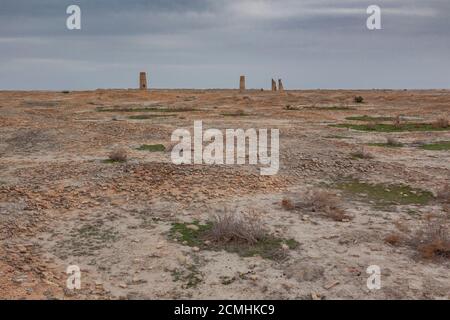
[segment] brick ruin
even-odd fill
[[[146,90],[147,88],[147,79],[146,72],[140,72],[140,80],[139,78],[140,88],[142,90]]]

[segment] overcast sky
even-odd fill
[[[270,78],[282,78],[286,89],[334,88],[450,88],[450,0],[217,0],[0,0],[0,89],[42,89],[59,90],[66,89],[129,88],[138,86],[138,71],[148,71],[149,87],[168,88],[237,88],[240,74],[247,75],[247,86],[254,88],[270,88]],[[72,4],[80,5],[82,12],[82,30],[68,30],[66,26],[66,8]],[[382,8],[382,30],[371,31],[366,28],[367,7],[374,4]]]

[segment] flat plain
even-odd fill
[[[275,92],[254,90],[97,90],[82,92],[0,92],[0,298],[49,299],[425,299],[450,299],[449,239],[450,173],[450,90],[413,91],[369,90],[365,91],[325,90]],[[257,165],[175,165],[170,161],[171,133],[178,128],[192,129],[195,120],[202,120],[204,128],[231,129],[265,128],[280,130],[280,170],[276,176],[261,176]],[[254,240],[213,236],[218,216],[233,216],[238,211],[252,219],[243,221],[263,230],[264,235]],[[66,268],[74,264],[81,268],[81,290],[68,290]],[[366,268],[376,265],[381,269],[381,289],[368,289]],[[120,158],[110,157],[120,149]]]

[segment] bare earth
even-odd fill
[[[352,299],[450,299],[450,265],[448,256],[441,259],[425,259],[409,244],[391,245],[384,240],[390,234],[408,235],[423,227],[429,214],[442,215],[449,209],[434,197],[450,180],[450,152],[427,150],[417,147],[422,143],[450,140],[450,130],[383,133],[352,130],[331,125],[344,123],[365,124],[345,117],[368,115],[390,117],[400,115],[407,121],[431,123],[440,118],[450,118],[450,91],[288,91],[283,94],[257,91],[209,90],[99,90],[88,92],[0,92],[0,298],[17,299]],[[192,129],[194,120],[203,120],[204,127],[221,129],[276,128],[280,129],[280,170],[277,176],[261,177],[257,166],[173,165],[168,152],[152,152],[136,150],[143,144],[162,144],[169,148],[171,132],[178,128]],[[299,245],[286,251],[282,258],[270,259],[257,256],[243,257],[236,253],[190,246],[170,236],[174,223],[204,223],[220,208],[235,210],[252,210],[259,213],[272,234],[284,239],[294,239]],[[429,202],[378,206],[375,200],[343,191],[336,184],[348,177],[372,184],[401,184],[433,193]],[[280,205],[284,197],[300,202],[312,190],[319,188],[333,191],[341,198],[349,218],[339,222],[303,207],[288,211]],[[82,289],[74,292],[66,288],[66,267],[79,264],[82,272]],[[381,290],[368,290],[366,268],[371,265],[381,266]],[[119,147],[126,148],[128,155],[127,163],[104,163],[110,152]],[[388,135],[405,144],[401,149],[367,145],[385,142]],[[350,155],[362,148],[373,156],[369,159],[358,159]],[[131,115],[156,115],[147,119],[129,119]],[[354,96],[364,96],[364,103],[354,103]],[[142,108],[134,112],[124,112],[121,108]],[[145,107],[165,110],[142,111]],[[99,108],[118,109],[100,112]]]

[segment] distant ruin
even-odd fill
[[[242,75],[240,77],[240,84],[239,88],[241,92],[242,91],[246,90],[245,77],[246,76]]]
[[[281,93],[282,92],[284,91],[284,87],[281,79],[278,79],[278,89]]]
[[[277,91],[277,85],[275,80],[273,78],[272,80],[272,91]]]
[[[139,81],[140,85],[140,89],[142,90],[146,90],[147,88],[147,79],[146,72],[140,72],[140,79]]]

